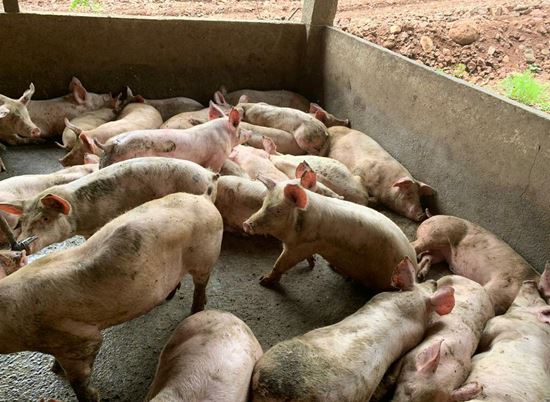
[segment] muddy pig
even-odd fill
[[[270,234],[283,242],[283,250],[270,273],[261,278],[260,283],[266,287],[278,283],[282,275],[300,261],[311,255],[320,254],[329,262],[336,272],[356,280],[368,288],[379,290],[391,290],[391,276],[396,267],[406,256],[417,273],[416,254],[402,230],[392,221],[380,213],[370,208],[338,199],[325,197],[307,190],[296,184],[277,183],[265,178],[264,182],[268,190],[261,209],[244,222],[243,229],[249,234]]]
[[[126,102],[132,102],[137,101],[152,106],[160,112],[163,122],[181,113],[197,111],[204,108],[204,106],[198,102],[190,98],[182,97],[177,97],[161,99],[146,99],[140,95],[134,96],[131,89],[128,86],[126,93],[127,97]]]
[[[489,297],[481,285],[461,276],[451,275],[438,279],[438,288],[451,285],[455,290],[455,306],[450,314],[440,317],[432,317],[432,321],[421,344],[413,349],[397,362],[387,374],[379,389],[384,385],[388,385],[396,380],[396,387],[392,402],[448,402],[452,401],[451,393],[465,381],[471,369],[471,358],[477,347],[483,329],[487,321],[494,316],[494,311]]]
[[[368,401],[390,364],[421,341],[427,327],[430,314],[434,311],[441,315],[451,313],[454,303],[453,288],[447,286],[436,290],[436,282],[430,281],[415,285],[415,274],[413,265],[405,258],[395,267],[391,281],[401,292],[384,292],[375,296],[363,307],[353,314],[334,325],[313,330],[303,335],[277,344],[263,355],[255,367],[252,381],[253,401],[316,401],[353,402]]]
[[[98,164],[90,164],[83,166],[76,166],[59,170],[55,172],[47,174],[35,174],[15,176],[0,181],[0,203],[6,203],[15,200],[28,199],[40,193],[47,188],[57,185],[68,183],[94,172],[98,170]],[[19,220],[17,216],[7,212],[0,210],[0,214],[4,217],[9,226],[13,229],[15,229]],[[4,234],[0,232],[0,244],[4,244],[6,241]]]
[[[35,196],[0,204],[0,209],[19,216],[21,231],[18,237],[19,240],[35,235],[39,238],[30,245],[30,252],[33,253],[50,244],[78,235],[89,237],[106,223],[120,214],[145,202],[176,192],[185,192],[202,195],[218,176],[193,162],[168,158],[138,158],[113,165],[67,184],[50,187]]]
[[[92,130],[102,125],[115,119],[117,116],[116,110],[109,108],[103,108],[93,111],[87,112],[70,120],[71,125],[77,127],[83,131],[87,131]],[[62,137],[62,144],[57,144],[62,148],[69,150],[73,148],[77,140],[78,134],[70,128],[66,127],[63,132]]]
[[[236,107],[242,115],[242,121],[260,126],[270,127],[286,131],[292,134],[300,148],[310,154],[325,156],[328,152],[329,142],[327,128],[317,119],[306,113],[295,109],[278,107],[262,103],[239,103]]]
[[[341,162],[348,167],[353,174],[361,177],[368,193],[389,209],[414,221],[424,220],[426,216],[420,202],[420,197],[432,195],[435,193],[432,187],[413,178],[409,171],[380,146],[377,142],[362,132],[344,127],[333,127],[328,130],[330,137],[330,152],[328,156]]]
[[[168,401],[205,401],[248,402],[250,381],[255,363],[262,355],[262,348],[248,326],[241,320],[232,314],[214,310],[208,310],[192,315],[179,324],[162,351],[154,380],[145,401]]]
[[[298,144],[292,134],[286,131],[274,128],[254,125],[242,121],[240,127],[250,130],[252,133],[251,137],[246,144],[259,149],[264,149],[264,137],[270,138],[274,143],[278,151],[284,154],[297,155],[304,155],[306,153]]]
[[[453,401],[488,401],[529,402],[550,400],[550,308],[539,294],[536,282],[530,280],[523,283],[512,305],[506,313],[490,320],[483,331],[478,350],[472,361],[472,370],[464,385],[453,392]]]
[[[453,273],[464,276],[481,284],[488,293],[492,301],[496,314],[502,314],[509,308],[524,280],[531,279],[538,279],[538,275],[528,263],[505,242],[492,233],[481,227],[466,220],[452,216],[438,215],[430,218],[421,224],[417,230],[417,240],[412,243],[417,254],[421,256],[419,276],[424,278],[433,264],[446,261]]]
[[[100,159],[100,168],[124,160],[144,156],[162,156],[189,160],[218,172],[227,158],[234,146],[244,142],[249,138],[250,134],[244,130],[237,130],[240,122],[240,116],[236,109],[232,109],[227,118],[215,104],[211,103],[210,116],[212,120],[207,123],[185,130],[175,130],[171,129],[135,131],[123,134],[113,138],[104,144],[95,141],[96,145],[100,147],[104,152]]]
[[[29,89],[25,91],[19,99],[12,99],[4,95],[0,95],[0,141],[4,142],[11,145],[30,144],[44,142],[39,137],[41,133],[40,129],[31,119],[27,107],[35,90],[34,86],[31,82]]]
[[[0,250],[0,280],[5,277],[13,273],[28,263],[28,258],[25,250],[21,251]]]
[[[89,131],[85,131],[65,120],[66,126],[79,135],[74,146],[69,153],[59,160],[63,166],[67,166],[84,163],[84,155],[88,153],[100,155],[102,151],[95,147],[94,140],[103,143],[116,136],[122,133],[138,130],[155,129],[159,128],[162,123],[162,118],[159,112],[152,106],[142,103],[132,103],[125,106],[116,120],[104,124]]]
[[[84,402],[99,401],[98,392],[90,386],[90,377],[94,361],[102,342],[101,331],[145,314],[164,301],[188,272],[192,276],[195,287],[191,313],[203,310],[206,300],[205,290],[213,267],[219,256],[223,231],[221,217],[208,196],[177,193],[144,204],[112,220],[82,245],[66,250],[50,254],[33,262],[0,281],[0,316],[9,318],[0,321],[0,354],[24,351],[36,351],[53,355],[56,359],[55,372],[64,371],[79,401]]]

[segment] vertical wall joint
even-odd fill
[[[3,4],[4,10],[6,13],[17,13],[20,11],[19,7],[18,0],[3,0]]]
[[[307,25],[321,25],[332,26],[335,18],[337,8],[338,0],[303,0],[303,13],[302,22]]]

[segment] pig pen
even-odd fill
[[[430,184],[439,192],[430,209],[472,220],[499,235],[540,271],[550,252],[550,123],[548,116],[427,68],[387,50],[327,26],[312,24],[214,21],[171,18],[133,18],[37,14],[0,14],[0,35],[8,39],[0,43],[0,93],[18,98],[31,80],[36,86],[35,100],[63,95],[70,78],[76,74],[94,92],[117,91],[127,84],[148,99],[183,95],[205,103],[222,83],[230,90],[242,88],[295,90],[320,103],[333,113],[351,119],[352,127],[368,133],[409,169],[415,177]],[[280,341],[341,320],[364,304],[370,296],[362,287],[339,276],[320,260],[312,272],[304,262],[288,273],[274,291],[258,285],[260,275],[270,270],[281,249],[278,241],[265,238],[244,238],[225,234],[221,255],[207,289],[209,308],[233,312],[250,326],[265,350]],[[105,331],[105,339],[95,364],[92,381],[106,401],[137,401],[143,398],[152,379],[161,348],[177,324],[189,314],[192,293],[190,277],[185,279],[175,298],[142,317]],[[32,401],[52,397],[65,401],[76,400],[68,384],[49,370],[54,358],[32,352],[0,356],[0,401]],[[29,173],[46,173],[60,168],[57,162],[63,151],[50,147],[11,147],[2,155],[8,170],[0,178]],[[388,213],[412,240],[417,224]],[[39,254],[77,244],[82,239],[76,238],[50,247]]]

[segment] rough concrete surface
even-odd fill
[[[225,234],[221,255],[207,288],[208,301],[207,308],[232,312],[248,324],[265,350],[276,343],[318,327],[335,323],[354,312],[368,300],[370,294],[361,286],[334,273],[320,257],[314,270],[310,271],[304,261],[284,276],[279,287],[273,291],[258,285],[259,277],[270,270],[281,250],[281,244],[273,238],[253,237],[246,238]],[[159,306],[145,316],[104,331],[104,342],[95,364],[92,382],[100,391],[104,401],[141,401],[154,375],[159,353],[174,328],[189,314],[192,296],[192,281],[188,275],[174,299]],[[26,352],[0,356],[0,402],[17,402],[38,401],[41,397],[56,398],[66,402],[76,400],[71,389],[64,379],[48,371],[54,359],[44,354]],[[2,177],[28,173],[47,173],[58,169],[57,159],[61,151],[55,148],[37,147],[11,147],[4,155],[10,172]],[[62,243],[52,245],[31,259],[78,244],[84,239],[76,237]],[[412,240],[416,229],[416,224],[404,218],[388,213],[404,230]]]

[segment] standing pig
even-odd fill
[[[5,277],[13,273],[28,263],[28,258],[25,250],[21,251],[0,250],[0,280]]]
[[[100,155],[100,151],[94,146],[94,140],[102,143],[119,134],[136,130],[155,129],[159,128],[162,123],[162,118],[159,112],[152,106],[142,103],[131,103],[124,107],[116,121],[111,121],[89,131],[85,131],[65,120],[65,125],[78,135],[74,146],[69,153],[59,160],[63,166],[67,166],[84,163],[84,155],[88,153]]]
[[[414,221],[420,221],[426,218],[420,202],[420,197],[432,195],[435,193],[431,187],[424,183],[414,179],[408,170],[383,149],[378,143],[364,133],[344,127],[333,127],[328,130],[330,137],[330,151],[329,156],[343,163],[353,174],[361,177],[368,193],[389,209]]]
[[[262,348],[248,326],[238,318],[229,313],[213,310],[208,310],[192,315],[179,324],[161,353],[156,374],[145,401],[188,401],[204,401],[247,402],[253,368],[256,362],[262,355]]]
[[[430,314],[434,311],[441,315],[448,314],[454,306],[453,287],[443,287],[436,291],[435,281],[415,285],[414,266],[405,258],[395,269],[391,282],[402,292],[386,292],[376,295],[363,308],[336,324],[311,331],[301,336],[279,343],[265,353],[255,367],[252,382],[253,402],[295,401],[352,402],[368,401],[389,366],[404,353],[421,341],[427,326]]]
[[[62,241],[75,235],[90,236],[105,224],[120,214],[145,202],[176,192],[186,192],[194,194],[203,194],[217,176],[193,162],[168,158],[156,158],[140,158],[122,162],[86,176],[67,184],[51,187],[32,197],[0,204],[0,210],[19,216],[21,231],[18,239],[24,239],[36,234],[39,238],[28,247],[31,253],[56,242]]]
[[[402,230],[391,220],[373,209],[338,199],[325,197],[309,191],[296,184],[277,183],[265,178],[264,182],[268,190],[261,209],[244,222],[243,229],[250,234],[270,234],[283,242],[283,250],[270,273],[261,278],[260,283],[265,286],[277,284],[283,274],[305,258],[317,253],[323,256],[333,267],[335,271],[358,281],[366,287],[377,290],[390,290],[392,274],[396,266],[406,257],[416,272],[417,268],[415,252]]]
[[[0,321],[0,353],[4,354],[25,351],[36,351],[53,355],[56,359],[55,370],[64,372],[80,402],[95,402],[100,400],[98,392],[89,385],[94,360],[102,342],[101,331],[145,314],[164,301],[188,272],[193,277],[194,291],[192,313],[203,310],[206,300],[205,290],[213,267],[219,256],[223,231],[221,218],[208,196],[177,193],[144,204],[111,221],[82,245],[51,254],[35,261],[0,281],[0,317],[10,317]]]
[[[550,400],[550,308],[538,293],[536,281],[525,281],[519,291],[513,303],[506,314],[491,319],[483,331],[478,350],[479,354],[475,355],[472,362],[472,370],[464,385],[452,393],[453,401],[471,401],[541,402]]]
[[[237,109],[232,109],[228,117],[217,118],[224,115],[222,111],[212,103],[210,111],[212,120],[207,123],[185,130],[164,129],[160,130],[144,130],[129,132],[113,138],[104,144],[94,141],[104,152],[100,160],[100,167],[104,167],[123,160],[145,156],[162,156],[189,160],[219,172],[234,146],[244,142],[249,138],[250,134],[244,130],[238,130],[240,119]]]
[[[84,113],[70,120],[71,125],[77,127],[83,131],[87,131],[92,130],[102,125],[115,119],[117,116],[116,110],[109,108],[103,108],[93,111]],[[59,146],[67,150],[71,150],[74,146],[77,140],[78,134],[70,128],[66,127],[63,132],[62,137],[62,145],[58,143]]]
[[[131,89],[127,86],[127,102],[137,101],[152,106],[160,112],[163,122],[181,113],[197,111],[204,108],[202,104],[190,98],[183,97],[179,97],[160,99],[145,99],[140,95],[134,96]]]
[[[31,82],[29,89],[25,91],[19,99],[12,99],[4,95],[0,95],[0,140],[8,144],[12,145],[29,144],[43,142],[38,138],[42,132],[31,119],[27,107],[35,90],[34,86]]]
[[[417,255],[421,256],[419,276],[424,278],[432,264],[446,261],[453,273],[464,276],[481,284],[489,294],[496,314],[502,314],[509,308],[524,280],[531,279],[538,279],[538,275],[530,265],[506,243],[492,233],[481,227],[461,218],[443,215],[438,215],[430,218],[421,224],[417,230],[417,240],[412,243]]]
[[[396,389],[392,402],[437,402],[452,401],[451,393],[465,381],[471,369],[471,358],[477,347],[483,329],[487,321],[495,315],[490,299],[484,289],[479,284],[466,278],[458,276],[445,276],[438,281],[438,288],[449,286],[455,289],[455,305],[451,313],[442,317],[435,318],[429,327],[422,343],[405,355],[385,377],[396,377]]]
[[[304,112],[295,109],[278,107],[262,103],[238,103],[237,108],[242,114],[243,121],[256,125],[270,127],[286,131],[292,133],[299,147],[310,154],[325,156],[328,152],[329,142],[327,128],[317,119]]]

